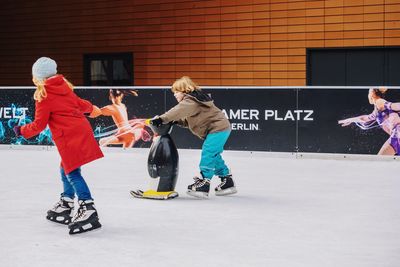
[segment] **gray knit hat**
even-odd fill
[[[52,59],[47,57],[41,57],[33,64],[32,69],[32,76],[38,79],[44,79],[53,76],[57,74],[57,66],[56,62]]]

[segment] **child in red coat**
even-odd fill
[[[55,61],[46,57],[41,57],[34,63],[32,68],[33,82],[37,88],[34,94],[35,103],[35,119],[32,123],[22,126],[15,126],[14,130],[17,136],[22,136],[27,139],[39,134],[48,124],[55,144],[61,157],[60,172],[64,190],[55,206],[47,212],[47,219],[54,222],[69,225],[69,234],[76,234],[92,230],[101,227],[96,209],[89,189],[81,174],[81,166],[104,156],[103,155],[94,137],[91,125],[83,114],[89,114],[93,115],[99,112],[98,108],[89,102],[78,97],[73,91],[73,86],[61,75],[57,75],[57,65]],[[71,215],[74,205],[74,198],[77,194],[79,207],[72,218]]]

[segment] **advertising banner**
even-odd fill
[[[230,150],[289,152],[338,153],[363,154],[377,154],[383,150],[396,153],[397,129],[400,119],[394,105],[374,113],[378,105],[369,103],[369,89],[335,88],[213,88],[208,87],[203,90],[213,98],[214,102],[231,122],[232,133],[225,147]],[[88,118],[93,128],[93,133],[101,146],[134,147],[149,147],[152,141],[153,134],[150,128],[144,124],[144,120],[159,115],[178,104],[169,88],[128,88],[124,89],[107,89],[81,88],[75,90],[77,95],[102,109],[102,115],[94,119]],[[15,137],[12,129],[14,125],[22,125],[34,121],[35,106],[33,98],[34,87],[30,89],[0,89],[0,144],[29,145],[54,145],[48,127],[39,135],[28,140]],[[187,129],[175,127],[171,134],[178,148],[201,148],[202,141]],[[379,98],[395,103],[400,100],[400,91],[396,89],[389,89]],[[347,118],[353,118],[351,122],[342,123]],[[363,120],[353,119],[364,114]],[[114,104],[117,97],[120,101],[118,105]]]
[[[323,89],[313,88],[312,90],[304,89],[300,90],[298,96],[299,108],[313,110],[313,121],[299,121],[298,136],[298,144],[299,152],[366,154],[378,154],[385,143],[391,138],[395,139],[400,138],[396,133],[396,128],[400,123],[400,118],[398,112],[400,112],[400,108],[396,109],[393,105],[384,105],[385,102],[390,103],[400,102],[400,90],[396,89],[387,89],[382,96],[377,96],[368,89]],[[348,125],[337,123],[341,120],[352,118],[356,118],[363,115],[367,115],[362,118],[355,119]],[[376,114],[371,116],[375,109]]]
[[[35,105],[33,98],[34,89],[0,89],[0,144],[13,144],[36,145],[51,145],[52,143],[50,131],[47,129],[38,136],[29,140],[21,138],[15,138],[14,134],[12,129],[14,125],[31,123],[34,119],[34,109]]]
[[[164,111],[165,107],[165,93],[161,90],[140,90],[140,94],[137,90],[115,90],[93,89],[76,89],[75,93],[80,97],[87,100],[102,109],[103,115],[93,119],[88,118],[93,128],[94,135],[101,146],[120,146],[126,148],[133,147],[150,146],[152,139],[152,133],[149,127],[145,125],[144,120]],[[16,125],[23,125],[33,121],[35,112],[35,104],[33,98],[34,89],[0,89],[0,97],[1,101],[0,114],[0,144],[27,145],[53,145],[51,137],[51,133],[48,127],[37,136],[28,140],[22,137],[15,137],[12,128]],[[117,107],[113,102],[117,96],[122,100]]]
[[[226,89],[224,90],[205,90],[214,100],[216,105],[223,111],[230,121],[232,130],[231,136],[226,145],[227,149],[239,150],[293,152],[296,148],[296,125],[298,120],[308,119],[309,114],[297,110],[296,103],[296,90],[292,89],[272,89],[268,90],[256,89],[231,90]]]

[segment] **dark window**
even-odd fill
[[[352,49],[307,49],[307,85],[322,86],[374,86],[379,85],[396,86],[400,85],[400,65],[399,61],[400,57],[400,48],[356,48]]]
[[[385,73],[387,76],[385,77],[388,85],[400,85],[400,49],[391,49],[390,55],[389,53],[386,58],[387,62],[386,66]]]
[[[133,57],[132,53],[116,53],[110,54],[88,54],[84,55],[84,84],[88,86],[118,86],[133,85]]]

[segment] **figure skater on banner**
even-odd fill
[[[354,123],[360,128],[365,130],[377,127],[381,127],[389,136],[388,140],[383,145],[377,155],[400,155],[400,118],[399,114],[400,110],[400,103],[392,103],[383,99],[388,88],[382,87],[379,88],[372,88],[369,90],[368,97],[369,103],[374,106],[373,112],[369,114],[345,119],[337,121],[339,124],[344,127]]]
[[[147,142],[151,140],[151,136],[145,128],[145,119],[133,119],[129,120],[126,106],[122,101],[125,95],[139,96],[138,95],[137,91],[133,90],[119,89],[109,89],[109,98],[112,103],[100,109],[101,112],[95,115],[96,117],[100,115],[111,116],[117,128],[116,130],[96,134],[96,137],[102,137],[99,141],[100,146],[104,147],[110,145],[122,145],[123,148],[128,148],[133,147],[136,142],[140,140]]]

